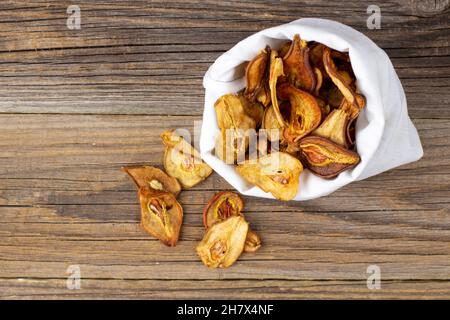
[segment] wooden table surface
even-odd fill
[[[400,0],[378,1],[382,13],[381,30],[369,30],[366,25],[368,1],[295,1],[72,1],[4,1],[0,5],[0,298],[379,298],[450,298],[450,44],[449,1],[404,1]],[[132,164],[161,165],[163,150],[158,134],[166,128],[192,127],[195,120],[201,120],[204,97],[202,78],[210,63],[240,40],[262,29],[291,21],[302,17],[317,17],[333,19],[349,25],[366,34],[388,53],[404,86],[408,101],[409,113],[421,136],[425,154],[422,160],[347,186],[327,197],[305,202],[282,202],[246,197],[246,214],[254,229],[261,234],[264,244],[259,253],[242,255],[238,263],[226,270],[209,270],[199,261],[194,248],[203,235],[201,212],[207,200],[217,191],[232,189],[217,173],[180,197],[185,213],[181,239],[176,248],[167,248],[138,228],[139,207],[134,186],[120,168]],[[81,30],[69,30],[66,25],[68,4],[78,4],[81,9]],[[67,267],[78,264],[81,271],[81,290],[66,289]],[[368,265],[378,265],[381,270],[381,290],[369,290],[366,285]]]

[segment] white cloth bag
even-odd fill
[[[366,99],[366,106],[357,119],[356,128],[356,146],[362,161],[354,168],[343,172],[333,180],[322,179],[305,170],[301,173],[299,191],[294,200],[306,200],[328,195],[350,182],[364,179],[404,164],[418,160],[422,157],[423,151],[417,131],[408,115],[405,95],[399,79],[387,54],[368,38],[352,28],[337,22],[323,19],[305,18],[286,24],[261,31],[241,41],[228,51],[219,57],[206,73],[203,82],[205,89],[205,102],[200,140],[200,153],[205,162],[242,194],[256,197],[273,198],[271,194],[249,184],[237,174],[234,166],[226,164],[214,155],[215,136],[219,133],[214,106],[215,101],[223,94],[236,92],[245,87],[245,80],[244,76],[246,63],[256,56],[259,51],[267,45],[277,49],[285,42],[292,39],[297,32],[306,41],[317,41],[337,50],[349,53],[352,65],[357,81],[357,86]]]

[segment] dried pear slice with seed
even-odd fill
[[[314,136],[309,136],[300,140],[300,146],[302,155],[302,159],[308,168],[310,170],[315,174],[321,177],[329,179],[336,177],[338,174],[355,166],[359,163],[360,159],[359,155],[357,153],[344,148],[325,138]]]
[[[244,179],[260,188],[265,192],[270,192],[277,199],[286,201],[291,200],[297,195],[299,183],[299,176],[303,169],[303,167],[300,161],[294,157],[286,153],[280,152],[272,152],[274,153],[261,157],[256,161],[247,161],[237,166],[236,170]]]
[[[175,130],[170,130],[162,133],[161,137],[166,147],[164,158],[164,166],[166,173],[177,179],[183,188],[187,189],[192,187],[204,180],[212,173],[212,169],[206,163],[202,161],[201,157],[197,150],[188,143],[187,143],[185,139],[176,133]]]
[[[312,135],[323,137],[328,139],[335,143],[336,143],[345,148],[348,148],[347,135],[347,128],[350,120],[348,114],[344,110],[340,109],[336,109],[331,112],[318,128],[312,132]]]
[[[139,189],[144,188],[155,191],[165,191],[173,194],[177,197],[181,190],[181,186],[176,178],[174,178],[168,175],[163,171],[157,168],[150,166],[128,166],[121,169],[125,172],[131,177]]]
[[[301,40],[299,35],[296,34],[289,50],[283,58],[284,66],[284,71],[287,77],[288,81],[296,87],[312,93],[316,87],[316,82],[315,75],[311,67],[309,59],[309,50],[305,41]]]
[[[144,230],[153,236],[157,238],[167,246],[175,246],[179,237],[183,216],[183,210],[173,194],[166,192],[159,191],[161,192],[150,191],[144,188],[140,188],[139,195],[141,207],[141,225]]]
[[[321,121],[322,113],[316,99],[310,94],[287,83],[283,83],[278,88],[278,97],[281,99],[290,101],[291,110],[290,114],[289,125],[283,129],[283,135],[287,142],[291,143],[297,141],[311,132],[318,127]]]
[[[232,266],[243,252],[248,231],[248,224],[242,216],[234,216],[215,224],[210,227],[201,241],[196,248],[196,250],[202,261],[208,268],[226,268]]]
[[[245,74],[246,80],[246,85],[245,94],[250,100],[254,101],[258,96],[264,85],[264,81],[266,74],[266,70],[269,60],[270,48],[265,48],[267,49],[261,51],[255,58],[248,63]]]
[[[272,106],[276,116],[276,118],[282,128],[288,125],[284,120],[279,108],[279,104],[278,104],[276,88],[277,88],[277,81],[279,77],[284,76],[283,67],[283,61],[278,55],[277,50],[272,50],[270,56],[270,63],[269,82],[269,86],[271,97]]]
[[[208,202],[203,211],[203,222],[206,229],[217,223],[227,219],[233,216],[243,216],[242,211],[244,207],[244,203],[241,197],[236,193],[228,191],[222,191],[213,196]],[[244,250],[246,252],[254,252],[258,250],[261,245],[261,239],[255,232],[249,229],[245,243]]]

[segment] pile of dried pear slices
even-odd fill
[[[182,189],[189,189],[204,180],[212,173],[212,169],[202,161],[197,150],[173,130],[162,132],[161,137],[166,147],[164,155],[164,167],[165,171],[151,166],[134,166],[122,168],[133,180],[138,188],[138,193],[141,206],[141,227],[151,235],[157,238],[167,246],[175,246],[179,238],[183,217],[183,209],[177,199]],[[204,264],[211,268],[225,268],[231,266],[243,252],[255,252],[261,245],[260,237],[250,228],[242,213],[244,202],[238,194],[225,191],[217,193],[206,205],[203,214],[203,221],[206,231],[203,239],[197,247],[197,252]]]
[[[330,179],[358,164],[361,158],[355,151],[355,121],[365,105],[365,98],[356,90],[356,81],[348,54],[333,50],[320,43],[302,41],[298,35],[277,50],[267,47],[263,50],[246,66],[246,89],[236,94],[232,93],[220,97],[214,105],[220,132],[216,140],[215,154],[226,163],[236,165],[237,172],[248,181],[281,200],[291,200],[298,194],[300,176],[304,166],[318,176]],[[141,207],[141,224],[142,228],[168,246],[175,246],[179,238],[183,217],[183,209],[177,199],[182,189],[189,189],[204,180],[212,173],[212,169],[202,161],[198,152],[181,136],[171,130],[162,133],[161,137],[166,147],[164,158],[164,171],[150,166],[127,167],[122,169],[131,176],[138,188]],[[251,230],[243,214],[244,203],[241,197],[233,192],[224,191],[216,194],[206,205],[203,212],[204,236],[196,249],[203,263],[210,268],[226,268],[232,265],[243,252],[255,252],[261,247],[261,240],[258,234]],[[249,149],[251,130],[257,135],[256,158]]]
[[[248,63],[246,70],[246,88],[236,94],[232,93],[221,96],[215,103],[215,108],[218,126],[221,130],[216,139],[215,155],[228,164],[235,164],[237,171],[244,179],[281,200],[291,200],[297,195],[299,187],[299,177],[304,167],[322,178],[331,179],[343,171],[352,168],[360,162],[360,157],[355,151],[355,121],[365,105],[365,97],[357,92],[355,76],[353,72],[348,54],[333,50],[320,43],[301,40],[299,35],[295,35],[293,41],[287,42],[277,50],[267,47]],[[256,158],[249,150],[252,132],[256,133],[258,144]]]

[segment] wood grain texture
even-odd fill
[[[82,30],[66,29],[66,1],[1,1],[0,6],[0,166],[0,299],[49,298],[55,299],[90,298],[277,298],[393,298],[450,299],[450,119],[449,103],[450,71],[448,1],[382,1],[382,30],[366,30],[366,1],[226,1],[76,1],[82,11]],[[261,29],[288,22],[300,17],[322,17],[341,21],[365,33],[389,54],[405,88],[409,112],[420,134],[425,153],[422,160],[347,186],[327,197],[305,202],[282,202],[246,197],[246,215],[253,228],[261,234],[264,246],[257,253],[243,255],[236,265],[226,270],[209,270],[201,264],[193,249],[204,233],[200,216],[203,206],[214,193],[232,188],[216,174],[191,190],[181,193],[180,200],[186,212],[179,246],[168,249],[138,228],[139,210],[134,186],[119,168],[131,164],[161,165],[163,149],[158,135],[166,128],[184,127],[193,131],[195,121],[201,120],[203,105],[202,76],[210,64],[222,53],[244,38]],[[372,263],[381,267],[383,289],[374,291],[366,288],[367,268]],[[66,270],[69,265],[80,265],[82,278],[82,290],[66,290]]]

